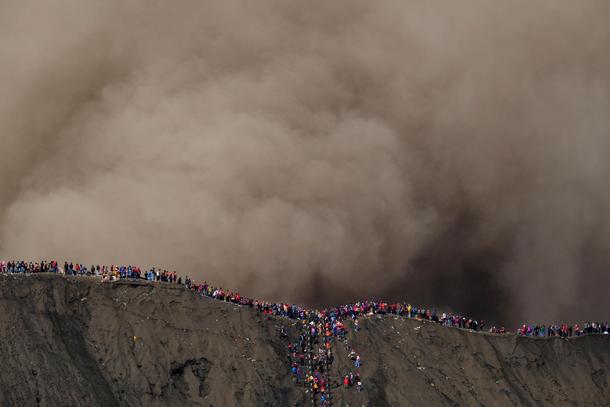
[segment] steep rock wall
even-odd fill
[[[312,404],[303,388],[295,386],[289,373],[285,340],[279,338],[278,329],[284,327],[294,339],[301,328],[299,322],[260,314],[249,308],[203,298],[179,286],[126,282],[103,284],[94,278],[47,275],[1,275],[0,283],[0,404],[8,405],[110,406],[114,405],[285,406]],[[610,397],[610,337],[599,335],[568,339],[551,338],[537,339],[474,333],[420,321],[378,316],[362,320],[359,333],[350,329],[346,342],[334,341],[333,350],[337,360],[332,366],[331,377],[338,381],[342,375],[355,370],[347,355],[347,345],[356,349],[364,361],[362,369],[364,392],[341,388],[333,389],[334,405],[412,406],[459,405],[546,405],[560,406],[607,405]]]

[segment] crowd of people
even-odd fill
[[[0,261],[0,273],[58,273],[74,276],[97,276],[105,283],[125,279],[134,279],[183,285],[188,289],[202,296],[217,300],[250,307],[263,314],[299,320],[302,325],[302,330],[297,341],[291,341],[286,331],[282,329],[281,336],[287,340],[288,360],[291,373],[296,384],[305,387],[311,396],[314,405],[327,406],[332,405],[332,388],[345,387],[359,392],[363,390],[362,378],[359,371],[363,363],[361,356],[348,345],[346,337],[347,330],[345,322],[351,321],[355,334],[360,330],[359,318],[365,317],[390,315],[434,322],[445,326],[478,331],[486,330],[483,321],[446,313],[437,314],[436,310],[414,306],[408,303],[392,303],[380,301],[362,301],[321,310],[305,308],[294,304],[262,301],[242,296],[239,292],[229,291],[211,285],[206,282],[198,284],[186,276],[184,280],[176,272],[154,268],[143,271],[140,267],[131,265],[121,266],[93,265],[89,267],[79,263],[64,262],[62,269],[56,260],[35,262],[15,261]],[[517,331],[518,335],[532,337],[568,337],[592,334],[609,334],[610,326],[607,322],[593,322],[582,325],[522,325]],[[330,369],[334,359],[332,341],[336,339],[343,342],[349,359],[353,362],[355,371],[350,371],[333,381],[330,375]],[[504,327],[491,326],[487,331],[496,334],[504,334],[508,332]]]
[[[347,344],[346,327],[339,314],[332,312],[309,311],[305,313],[305,317],[302,321],[302,331],[298,338],[298,342],[288,341],[287,345],[290,368],[294,380],[297,385],[303,385],[311,396],[313,405],[328,406],[332,405],[332,389],[343,386],[347,389],[354,388],[359,392],[363,390],[361,375],[358,370],[362,365],[362,358]],[[340,377],[331,375],[331,366],[334,360],[333,347],[333,340],[340,340],[349,351],[347,356],[352,359],[356,372],[351,371]],[[286,332],[282,329],[280,337],[288,339]],[[295,314],[299,319],[301,314]]]
[[[131,265],[92,265],[89,267],[80,263],[64,262],[63,268],[60,267],[57,261],[52,260],[50,261],[32,262],[18,261],[0,261],[0,273],[58,273],[75,276],[99,276],[103,282],[108,282],[123,279],[144,279],[148,281],[152,281],[182,284],[182,279],[178,276],[176,271],[171,271],[154,268],[144,271],[140,267]]]
[[[610,334],[610,325],[605,322],[588,322],[581,326],[578,324],[570,325],[566,324],[556,325],[531,325],[523,324],[521,328],[518,330],[518,334],[522,336],[537,337],[563,337],[582,336],[588,334]]]
[[[110,282],[122,279],[139,279],[154,282],[163,282],[184,285],[189,289],[197,292],[206,297],[251,307],[264,314],[303,320],[308,319],[310,315],[317,315],[323,319],[327,317],[336,322],[333,326],[333,336],[336,330],[339,334],[345,331],[341,321],[345,318],[351,318],[355,324],[355,331],[358,327],[357,316],[390,315],[427,320],[447,326],[477,331],[484,331],[486,327],[484,321],[446,313],[438,314],[435,310],[414,306],[408,303],[392,303],[380,301],[363,301],[322,310],[314,310],[292,304],[268,302],[245,297],[236,292],[213,286],[205,282],[198,284],[187,277],[183,280],[175,271],[162,270],[158,268],[151,268],[145,271],[138,266],[128,265],[93,265],[89,267],[79,263],[65,262],[62,269],[56,260],[34,262],[20,261],[0,261],[0,273],[58,273],[79,276],[99,276],[103,282]],[[565,324],[557,325],[522,325],[517,331],[518,335],[536,337],[551,336],[568,337],[597,333],[608,334],[610,329],[608,322],[590,322],[582,326]],[[503,327],[492,326],[486,331],[497,334],[504,334],[509,332]]]
[[[144,279],[148,281],[153,281],[182,284],[182,280],[177,276],[177,272],[152,268],[146,271],[142,271],[141,267],[130,265],[113,265],[109,266],[103,265],[93,265],[89,268],[82,264],[65,262],[63,272],[68,275],[77,275],[100,276],[103,282],[108,282],[123,279]]]
[[[330,365],[333,363],[333,357],[331,347],[331,338],[326,335],[322,335],[323,346],[320,346],[320,337],[323,331],[320,320],[316,325],[317,316],[311,314],[309,319],[303,320],[302,331],[298,339],[298,344],[288,343],[289,354],[288,358],[295,381],[297,385],[304,385],[311,397],[314,405],[328,406],[331,402],[331,390],[332,384],[329,378]]]
[[[55,273],[59,271],[58,265],[56,261],[29,262],[21,261],[0,261],[0,273],[50,273],[48,272]]]

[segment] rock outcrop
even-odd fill
[[[0,399],[1,405],[44,406],[275,406],[312,405],[304,388],[295,385],[289,371],[285,339],[280,338],[277,331],[283,326],[294,338],[300,330],[299,322],[260,314],[249,308],[204,298],[179,286],[126,281],[102,284],[95,278],[49,275],[1,275],[0,280]],[[333,388],[333,406],[379,406],[506,405],[591,406],[610,405],[610,338],[601,334],[577,338],[531,338],[470,332],[426,322],[401,318],[376,316],[361,319],[361,330],[356,333],[350,328],[347,341],[362,357],[363,390]],[[354,368],[341,341],[334,341],[335,361],[330,376],[337,379]]]

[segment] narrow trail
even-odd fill
[[[316,404],[314,389],[314,382],[310,379],[314,377],[313,362],[313,357],[312,353],[313,343],[309,330],[309,326],[306,324],[304,324],[304,334],[307,339],[306,346],[306,354],[308,370],[307,375],[308,391],[311,398],[311,403],[314,407]]]
[[[330,369],[333,361],[333,356],[331,352],[332,346],[332,336],[325,336],[325,340],[324,342],[325,346],[324,349],[326,353],[325,360],[325,365],[324,372],[325,378],[327,385],[327,394],[328,406],[333,406],[332,385],[330,373]]]
[[[332,344],[334,337],[328,327],[322,324],[319,318],[314,316],[302,320],[299,331],[299,345],[289,340],[288,347],[291,370],[297,386],[304,385],[306,399],[310,401],[312,406],[328,407],[333,405],[331,366],[333,361]],[[300,377],[300,368],[304,368],[305,377],[301,384]]]

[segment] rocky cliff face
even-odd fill
[[[289,371],[285,339],[279,338],[278,329],[284,326],[293,338],[299,333],[299,322],[259,314],[249,308],[205,299],[178,286],[125,282],[102,284],[94,279],[46,275],[24,276],[2,275],[0,281],[0,404],[7,405],[111,406],[116,405],[283,406],[312,405],[304,388],[295,385]],[[610,405],[610,337],[599,335],[569,339],[536,339],[473,333],[425,322],[387,317],[362,319],[360,332],[349,331],[347,343],[361,354],[364,364],[360,369],[365,390],[333,388],[333,405],[414,406],[456,405],[549,405],[557,406]],[[354,368],[343,342],[334,341],[335,360],[330,376],[337,379]]]

